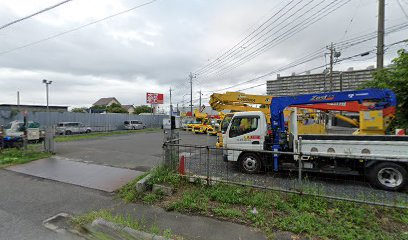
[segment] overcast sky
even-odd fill
[[[6,51],[80,26],[141,4],[147,1],[135,0],[74,0],[67,4],[4,29],[0,31],[0,103],[16,103],[16,92],[20,91],[22,104],[43,104],[45,100],[45,89],[41,79],[53,80],[50,90],[50,101],[52,105],[88,106],[102,97],[115,97],[123,104],[145,104],[145,92],[156,92],[165,93],[167,101],[169,87],[174,89],[173,99],[178,102],[189,92],[187,76],[191,72],[195,72],[221,55],[274,14],[291,0],[159,0],[151,4],[107,20],[32,46],[10,52]],[[213,91],[259,76],[286,65],[297,59],[334,42],[343,41],[357,36],[375,31],[377,24],[377,0],[351,0],[350,2],[307,28],[299,31],[288,39],[269,49],[250,61],[221,75],[198,76],[194,81],[194,98],[198,97],[197,91],[201,89],[206,97]],[[57,3],[62,0],[44,0],[40,1],[20,0],[1,0],[0,5],[0,26]],[[408,13],[408,0],[386,0],[386,27],[408,22],[401,7]],[[344,70],[350,67],[362,69],[375,64],[375,52],[368,55],[335,65],[335,70]],[[376,39],[342,50],[342,58],[375,49]],[[283,75],[300,72],[325,64],[324,49],[320,58],[302,65],[279,73]],[[386,45],[407,38],[408,30],[403,30],[386,36]],[[276,78],[276,73],[263,79],[229,89],[231,91],[247,88]],[[388,49],[386,56],[386,65],[396,54],[396,50],[407,45],[400,44]],[[266,85],[244,91],[250,93],[266,94]],[[311,72],[322,72],[322,68]],[[322,1],[316,0],[316,4]]]

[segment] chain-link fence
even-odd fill
[[[285,152],[278,152],[255,150],[244,152],[240,149],[220,149],[215,147],[179,144],[177,140],[164,142],[164,161],[166,165],[176,170],[181,174],[193,181],[200,179],[208,184],[223,182],[305,195],[365,203],[376,205],[389,206],[404,208],[408,208],[408,192],[406,188],[396,190],[391,187],[406,183],[407,162],[403,160],[390,158],[386,160],[375,157],[363,156],[351,157],[345,154],[308,154]],[[277,172],[273,170],[273,155],[279,155],[281,159],[286,157],[286,161],[281,161]],[[396,169],[400,171],[401,177],[395,172],[391,172]],[[379,187],[381,187],[389,187],[388,191]],[[227,155],[230,160],[226,161]],[[238,160],[233,163],[232,159]]]

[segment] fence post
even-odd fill
[[[169,155],[169,150],[168,143],[166,142],[164,142],[163,147],[163,151],[164,165],[167,167],[171,167],[170,165],[170,161],[168,160],[172,157],[169,157],[170,153]]]
[[[207,154],[207,168],[206,175],[207,181],[207,185],[210,185],[210,153],[209,155],[210,151],[210,150],[208,146],[206,146]]]
[[[302,160],[301,147],[302,137],[299,137],[298,141],[297,139],[296,142],[296,153],[298,153],[298,179],[300,190],[300,192],[303,192],[302,179],[302,164],[303,166]]]

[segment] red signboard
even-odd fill
[[[146,93],[146,103],[151,104],[163,104],[164,100],[162,99],[164,99],[164,95],[159,93]]]

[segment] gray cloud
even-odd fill
[[[77,106],[90,104],[100,97],[115,96],[124,103],[143,104],[146,90],[167,93],[170,86],[175,89],[175,100],[180,100],[187,91],[187,75],[215,58],[243,37],[250,27],[260,23],[262,16],[269,17],[274,10],[278,2],[263,0],[251,1],[239,0],[210,1],[200,0],[187,1],[177,0],[161,0],[153,4],[132,12],[37,45],[0,56],[0,102],[14,102],[16,90],[20,90],[27,103],[42,103],[44,94],[41,79],[46,78],[54,81],[52,88],[52,99],[55,104],[63,104]],[[196,78],[194,89],[210,90],[219,89],[263,74],[284,65],[309,52],[335,42],[375,30],[376,26],[376,2],[369,0],[355,1],[267,52],[229,73],[216,78]],[[62,7],[57,10],[23,22],[0,32],[0,52],[70,29],[137,4],[143,1],[105,1],[94,1],[95,7],[84,9],[87,3],[80,2]],[[14,4],[0,3],[0,22],[4,23],[32,12],[31,9],[42,9],[43,4],[26,0],[24,4],[31,7],[25,12],[20,9],[21,1]],[[406,21],[397,4],[390,2],[387,7],[387,26]],[[375,47],[375,40],[344,51],[342,56],[349,56]],[[315,61],[280,73],[289,75],[292,71],[300,72],[325,63],[323,57]],[[341,70],[351,66],[363,68],[374,63],[374,58],[359,62],[346,62],[335,67]],[[406,35],[407,30],[387,37],[387,43],[402,39]],[[265,89],[261,87],[252,91],[258,93],[264,93]],[[248,84],[230,90],[237,90],[252,85]],[[396,54],[387,56],[387,62]],[[263,83],[258,81],[253,84]]]

